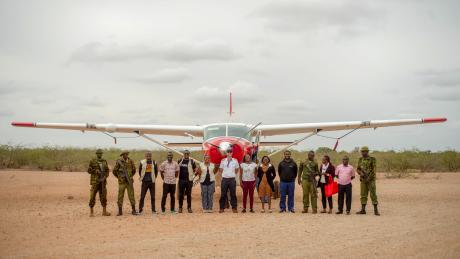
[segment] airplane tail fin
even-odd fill
[[[232,114],[234,114],[233,110],[232,97],[232,92],[230,92],[229,97],[229,115],[231,119]]]

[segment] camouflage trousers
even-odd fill
[[[124,183],[119,183],[119,186],[118,199],[117,203],[119,207],[122,207],[124,198],[125,190],[127,190],[128,196],[131,206],[135,206],[134,189],[132,184]]]
[[[303,198],[303,206],[304,208],[308,208],[310,204],[310,199],[311,201],[312,208],[316,209],[317,207],[317,191],[314,185],[309,181],[304,179],[302,180]]]
[[[95,206],[96,198],[96,194],[99,193],[99,198],[102,206],[105,207],[107,204],[107,192],[106,183],[104,182],[102,183],[98,183],[91,185],[89,207],[92,208]]]
[[[361,181],[360,186],[360,200],[362,205],[366,205],[367,203],[369,193],[370,193],[370,197],[372,201],[372,204],[377,205],[378,203],[376,191],[376,184],[375,180],[371,180],[373,181]]]

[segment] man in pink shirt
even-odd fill
[[[353,167],[349,164],[349,160],[348,156],[344,156],[342,160],[343,162],[342,164],[337,166],[335,170],[335,175],[338,179],[338,212],[335,214],[343,214],[344,194],[346,198],[346,215],[350,215],[351,204],[352,196],[352,186],[351,182],[355,177],[355,172]]]

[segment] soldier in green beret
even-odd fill
[[[313,214],[317,214],[317,185],[315,177],[319,174],[319,168],[317,163],[314,159],[315,155],[314,151],[310,151],[308,154],[308,159],[305,161],[301,161],[300,164],[299,169],[298,184],[302,186],[303,192],[303,209],[302,213],[308,213],[308,209],[310,204],[310,198],[311,200],[312,210]]]
[[[133,161],[128,157],[129,153],[128,151],[124,151],[120,154],[120,158],[116,162],[115,166],[113,169],[113,175],[118,178],[119,187],[118,198],[117,205],[118,203],[118,212],[117,216],[122,216],[122,210],[125,190],[127,190],[128,195],[132,209],[132,215],[138,215],[135,206],[134,190],[133,183],[133,177],[136,171],[136,168]]]
[[[94,158],[90,161],[89,166],[87,172],[91,175],[90,180],[91,189],[90,190],[90,199],[89,203],[90,211],[90,216],[93,217],[94,215],[94,210],[96,194],[99,193],[100,202],[103,208],[102,216],[110,216],[110,213],[106,211],[107,199],[107,192],[106,183],[107,185],[106,179],[109,174],[109,169],[108,164],[106,160],[102,158],[103,152],[101,149],[97,149],[96,154],[96,158]]]
[[[358,162],[357,171],[360,176],[360,194],[361,198],[360,198],[362,209],[356,213],[359,214],[366,214],[366,206],[368,198],[369,192],[374,208],[374,213],[376,216],[380,216],[378,209],[378,203],[376,191],[376,158],[369,156],[369,149],[366,145],[361,148],[361,153],[362,157],[360,157]]]

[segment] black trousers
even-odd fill
[[[187,198],[187,208],[191,208],[191,202],[192,198],[191,193],[192,193],[193,181],[185,181],[181,180],[180,179],[178,189],[179,187],[179,198],[178,196],[179,202],[179,208],[182,208],[183,206],[184,197],[186,194]]]
[[[321,193],[321,197],[322,205],[323,209],[326,209],[326,199],[328,203],[330,209],[333,209],[333,201],[332,196],[328,197],[326,197],[325,190],[325,186],[326,185],[322,184],[318,187],[320,187]]]
[[[141,194],[139,202],[139,210],[142,211],[144,206],[144,201],[147,191],[147,189],[150,193],[151,203],[151,207],[152,211],[155,211],[155,183],[151,182],[144,182],[143,180],[141,187]]]
[[[173,211],[175,210],[175,200],[176,184],[169,184],[163,183],[163,191],[161,203],[161,208],[162,212],[165,212],[165,206],[168,193],[170,196],[170,210]]]
[[[230,194],[231,201],[230,201],[232,209],[237,209],[236,187],[236,182],[235,178],[222,178],[221,185],[220,210],[221,209],[225,209],[225,206],[228,199],[227,197],[227,193],[229,190]]]
[[[338,185],[338,210],[342,212],[343,211],[344,195],[346,199],[346,210],[347,212],[351,210],[352,190],[352,183],[345,185]]]

